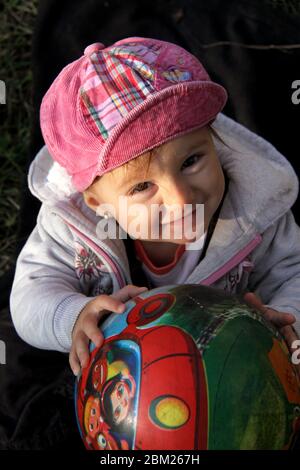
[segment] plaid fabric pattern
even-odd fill
[[[105,51],[93,52],[90,57],[91,62],[86,71],[86,80],[80,89],[80,96],[86,108],[83,112],[85,119],[92,120],[105,141],[108,138],[113,128],[134,108],[145,100],[148,95],[156,92],[155,79],[157,74],[155,67],[162,47],[155,44],[146,45],[130,43],[125,46],[112,47]],[[169,69],[161,72],[165,86],[191,79],[191,73],[187,70],[180,70],[176,64],[170,64]]]

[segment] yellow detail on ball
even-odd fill
[[[165,426],[169,428],[176,428],[181,426],[185,424],[189,417],[189,411],[187,405],[181,400],[177,398],[173,397],[166,397],[157,403],[155,411],[156,416],[159,422]]]

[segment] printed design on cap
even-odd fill
[[[181,70],[178,66],[182,61],[179,55],[171,56],[171,61],[163,67],[157,64],[160,60],[160,55],[164,46],[154,43],[147,45],[132,42],[125,45],[113,46],[103,51],[95,51],[90,57],[90,62],[85,71],[85,79],[80,89],[81,101],[80,105],[84,118],[93,129],[96,134],[100,134],[104,140],[108,139],[115,126],[133,109],[147,99],[148,96],[176,82],[191,80],[191,73],[186,70]]]
[[[138,43],[139,44],[130,43],[130,47],[126,46],[111,47],[108,54],[112,54],[116,57],[122,58],[122,59],[127,65],[135,70],[141,75],[141,77],[154,83],[155,75],[155,70],[151,65],[156,63],[160,53],[161,46],[154,44],[148,46]],[[154,91],[153,85],[150,90]]]
[[[162,73],[163,77],[172,82],[177,82],[186,81],[191,79],[191,73],[187,71],[182,71],[178,69],[174,68],[176,69],[166,71]]]

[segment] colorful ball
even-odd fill
[[[111,314],[101,327],[106,340],[100,349],[91,344],[90,363],[76,379],[75,396],[77,421],[83,441],[87,449],[103,450],[124,449],[167,450],[220,449],[287,449],[292,447],[297,433],[300,429],[300,383],[295,367],[291,362],[287,347],[279,332],[254,309],[244,303],[242,297],[228,295],[215,288],[198,285],[173,285],[144,292],[126,303],[127,309],[122,315]]]

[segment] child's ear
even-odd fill
[[[89,190],[85,190],[83,193],[83,196],[85,204],[93,210],[96,211],[100,203],[95,195],[92,194]]]

